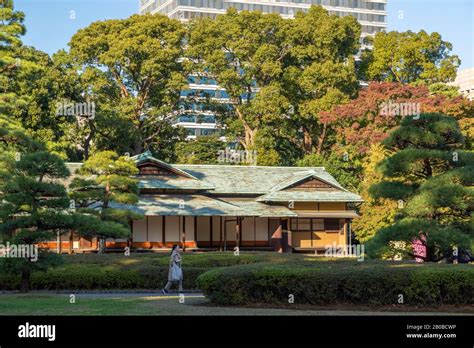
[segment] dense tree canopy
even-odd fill
[[[378,167],[384,178],[382,182],[372,185],[369,191],[374,198],[387,198],[402,202],[400,211],[397,215],[393,225],[381,229],[371,241],[374,254],[388,247],[390,241],[403,241],[410,244],[415,239],[421,240],[427,247],[427,260],[437,260],[451,253],[453,247],[468,249],[474,236],[472,216],[474,205],[473,178],[474,153],[463,150],[464,141],[457,122],[453,117],[440,114],[422,114],[419,119],[408,117],[403,120],[400,127],[390,133],[384,144],[394,153],[380,162]]]
[[[471,144],[474,108],[474,103],[458,95],[453,97],[443,94],[432,94],[427,87],[406,85],[398,83],[385,83],[371,82],[367,88],[360,91],[357,98],[333,108],[331,112],[325,113],[324,117],[335,133],[335,139],[338,143],[352,147],[358,152],[362,154],[366,153],[371,144],[380,142],[386,138],[389,132],[397,127],[405,116],[410,116],[410,112],[404,113],[404,109],[421,113],[438,112],[455,117],[459,121],[463,135],[466,139],[467,144]],[[398,110],[393,108],[392,112],[384,112],[385,106],[399,106]]]
[[[456,71],[460,64],[460,59],[455,55],[451,55],[452,44],[442,39],[440,34],[436,32],[429,34],[422,30],[417,33],[411,31],[401,32],[394,31],[377,33],[373,41],[373,49],[365,51],[362,55],[365,67],[364,76],[367,80],[387,81],[391,82],[410,83],[418,81],[422,81],[428,84],[439,82],[449,82],[454,80],[456,76]]]
[[[234,9],[230,9],[225,15],[219,16],[216,20],[206,19],[193,23],[189,35],[189,47],[186,53],[194,64],[194,69],[211,75],[228,93],[240,126],[239,140],[245,149],[249,150],[260,144],[262,153],[268,160],[266,143],[280,143],[277,139],[268,139],[268,133],[264,129],[258,140],[258,132],[265,128],[273,129],[284,128],[282,137],[294,142],[301,134],[295,131],[301,127],[305,137],[304,146],[309,153],[313,145],[318,143],[317,137],[325,134],[324,126],[318,120],[319,113],[346,99],[355,92],[357,85],[352,55],[357,51],[360,26],[352,16],[342,18],[331,16],[321,7],[314,6],[306,13],[298,13],[293,21],[282,19],[279,15],[244,11],[239,13]],[[278,160],[285,157],[276,153],[272,155]]]
[[[70,52],[75,62],[86,68],[97,68],[104,72],[109,85],[102,95],[109,107],[116,106],[110,123],[117,122],[114,133],[124,129],[129,132],[120,141],[128,147],[126,151],[137,154],[148,148],[156,150],[178,135],[171,125],[174,116],[172,112],[178,108],[179,93],[185,82],[181,60],[183,55],[182,44],[185,33],[184,27],[178,20],[174,20],[162,15],[134,15],[127,19],[95,22],[75,34],[70,43]],[[169,139],[161,140],[164,136]]]

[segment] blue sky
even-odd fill
[[[17,9],[25,12],[27,32],[23,42],[51,54],[62,48],[67,48],[67,44],[73,34],[79,29],[84,27],[97,20],[120,18],[125,18],[138,11],[138,0],[16,0],[15,5]],[[416,31],[423,29],[428,32],[436,31],[440,33],[443,39],[453,43],[453,53],[458,55],[462,61],[461,68],[474,67],[474,1],[470,0],[388,0],[388,29],[401,31],[408,30]]]

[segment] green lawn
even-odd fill
[[[69,316],[94,315],[215,315],[353,315],[395,314],[399,315],[422,314],[433,314],[439,310],[425,312],[421,310],[415,311],[411,309],[407,311],[401,307],[395,308],[382,308],[378,310],[371,308],[356,307],[352,308],[316,308],[312,309],[304,308],[295,309],[220,307],[210,305],[208,300],[198,295],[192,295],[185,297],[184,303],[179,303],[179,296],[151,296],[109,295],[105,298],[92,295],[76,295],[76,303],[70,304],[68,295],[42,294],[2,294],[0,298],[0,315],[65,315]],[[468,312],[468,308],[444,308],[442,314],[454,315]]]

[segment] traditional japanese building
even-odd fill
[[[139,203],[132,205],[111,203],[111,208],[128,209],[144,217],[131,223],[131,238],[127,240],[107,240],[108,248],[156,249],[169,248],[176,243],[187,249],[231,250],[238,246],[245,249],[268,249],[282,252],[301,251],[324,251],[327,245],[349,246],[351,231],[351,220],[358,216],[352,205],[362,201],[361,197],[344,189],[323,167],[276,167],[258,166],[169,164],[153,157],[149,151],[132,158],[136,161],[139,173],[136,177],[139,183],[140,191]],[[75,237],[73,249],[96,248],[96,242]],[[63,250],[70,245],[66,236],[62,245]]]

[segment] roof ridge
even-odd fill
[[[274,169],[282,168],[289,169],[287,168],[296,169],[301,169],[301,171],[308,170],[313,170],[315,169],[322,170],[326,171],[325,167],[306,167],[284,166],[270,166],[248,165],[230,165],[210,164],[171,164],[169,165],[176,166],[185,166],[200,167],[198,166],[207,167],[229,167],[233,168],[237,167],[242,168],[276,168]]]

